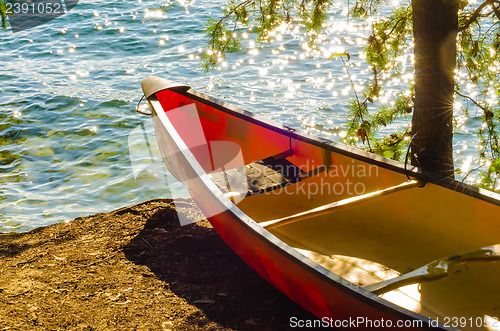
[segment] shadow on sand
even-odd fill
[[[234,329],[285,330],[290,329],[290,318],[294,316],[300,319],[315,319],[312,315],[293,302],[275,288],[270,285],[238,258],[222,240],[208,222],[204,221],[180,227],[176,211],[168,206],[155,212],[147,221],[142,231],[126,245],[122,249],[128,259],[136,264],[146,266],[177,295],[198,308],[211,320],[222,326]],[[194,212],[191,206],[186,202],[186,208],[178,211],[189,214]],[[192,316],[191,324],[196,325],[198,317]]]

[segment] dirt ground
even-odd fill
[[[108,213],[79,218],[71,222],[39,228],[29,232],[0,234],[0,330],[290,330],[289,320],[293,316],[303,319],[315,318],[272,287],[241,261],[220,238],[207,221],[180,227],[172,201],[161,198]],[[192,216],[196,213],[187,201],[185,206],[179,211]]]

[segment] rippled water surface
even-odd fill
[[[2,205],[0,212],[0,231],[21,231],[94,213],[107,211],[153,198],[172,196],[170,191],[181,189],[175,185],[167,187],[154,145],[150,120],[135,113],[134,108],[141,95],[140,80],[152,74],[188,84],[195,88],[291,126],[304,128],[314,133],[336,140],[345,128],[346,101],[352,94],[352,88],[341,61],[328,59],[331,54],[346,51],[351,54],[353,66],[350,70],[354,82],[360,84],[370,75],[360,55],[368,33],[365,25],[347,20],[344,7],[333,7],[321,54],[312,54],[297,31],[285,32],[269,45],[257,47],[248,38],[244,51],[230,55],[220,67],[208,73],[201,69],[199,57],[207,39],[203,31],[207,18],[220,15],[222,1],[171,2],[83,0],[69,13],[47,24],[14,34],[10,31],[0,31],[0,198]],[[473,117],[456,136],[457,162],[470,162],[473,155],[474,130],[481,122]],[[400,77],[392,83],[394,89],[404,89],[405,77]],[[156,161],[151,163],[148,143],[152,146]],[[390,88],[384,101],[390,103]],[[163,13],[151,11],[162,6]]]

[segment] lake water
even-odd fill
[[[226,62],[208,73],[201,68],[199,57],[207,40],[203,29],[210,16],[219,17],[223,1],[123,1],[83,0],[69,13],[48,23],[22,32],[0,31],[0,202],[0,231],[22,231],[95,213],[108,211],[154,198],[167,197],[182,190],[178,184],[167,186],[152,135],[150,119],[135,112],[134,107],[142,95],[140,79],[153,75],[188,84],[197,89],[293,127],[298,127],[337,141],[345,129],[346,100],[354,94],[341,60],[328,60],[330,54],[346,51],[351,54],[350,73],[355,84],[360,86],[369,74],[361,54],[368,32],[365,25],[346,18],[346,7],[333,7],[321,53],[310,52],[298,31],[278,33],[275,41],[261,48],[252,44],[252,32],[248,32],[244,51],[229,55]],[[455,136],[456,165],[467,168],[475,163],[475,131],[482,122],[472,109],[472,116]],[[411,75],[410,70],[402,77],[388,78],[391,86],[381,102],[390,103],[393,91],[404,88]],[[147,141],[153,146],[154,162],[146,146]],[[400,60],[411,62],[411,53]],[[396,122],[387,132],[404,124]],[[467,181],[475,181],[475,176],[468,176]],[[153,11],[161,6],[163,12]]]

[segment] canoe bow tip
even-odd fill
[[[158,92],[165,90],[172,90],[181,92],[189,90],[190,86],[165,79],[159,77],[151,76],[146,78],[141,81],[141,85],[145,96],[148,98],[152,95]]]

